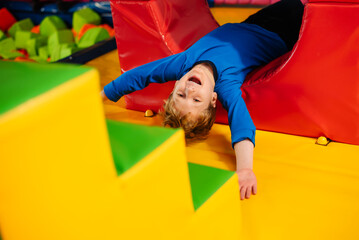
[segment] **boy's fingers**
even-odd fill
[[[250,190],[252,190],[251,186],[250,186],[246,188],[246,199],[249,199],[252,191]]]
[[[240,190],[240,198],[242,201],[245,197],[246,189],[245,187],[241,187]]]
[[[257,184],[254,184],[252,188],[252,192],[255,196],[257,193]]]

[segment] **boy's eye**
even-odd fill
[[[183,94],[181,93],[176,94],[180,97],[183,97]]]
[[[198,99],[194,99],[195,102],[200,102],[200,100]]]

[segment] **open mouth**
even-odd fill
[[[193,76],[191,77],[187,80],[195,83],[199,85],[201,85],[201,82],[197,77]]]

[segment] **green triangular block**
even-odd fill
[[[34,26],[34,25],[30,18],[26,18],[13,24],[8,31],[11,37],[15,38],[15,36],[16,32],[21,30],[22,31],[31,31],[31,30]]]
[[[33,98],[45,93],[58,86],[92,69],[88,67],[60,64],[46,64],[28,63],[18,62],[0,61],[1,76],[0,87],[0,115],[1,115],[14,108],[28,101]]]
[[[161,127],[154,127],[144,126],[110,120],[107,120],[107,125],[113,158],[118,175],[123,173],[132,167],[142,159],[153,151],[174,134],[179,130]]]
[[[81,29],[84,24],[90,24],[99,25],[101,22],[101,18],[99,14],[89,8],[85,8],[75,12],[73,15],[73,22],[72,20],[74,30],[78,33]]]
[[[235,174],[234,172],[201,165],[192,163],[188,163],[189,174],[192,193],[193,203],[195,210],[196,210],[204,203],[225,183]]]
[[[52,16],[48,16],[43,19],[40,25],[40,34],[44,36],[49,36],[55,32],[61,30],[66,29],[67,27],[65,23],[60,17],[54,15]]]
[[[98,27],[94,28],[92,28],[86,31],[84,35],[81,38],[78,43],[78,47],[81,48],[86,48],[91,46],[98,42],[102,41],[109,38],[110,37],[108,32],[106,29]]]

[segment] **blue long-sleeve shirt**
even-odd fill
[[[237,142],[248,139],[255,143],[255,127],[241,95],[242,93],[240,88],[247,74],[256,67],[267,63],[285,53],[287,48],[284,42],[277,34],[253,24],[241,23],[226,24],[212,31],[200,39],[188,49],[184,52],[167,57],[141,66],[126,72],[112,82],[105,86],[104,91],[107,97],[113,101],[118,101],[122,96],[144,88],[150,83],[162,83],[173,80],[178,80],[190,70],[193,66],[202,61],[209,62],[214,68],[215,86],[214,90],[217,94],[219,100],[227,111],[232,140],[232,146]]]

